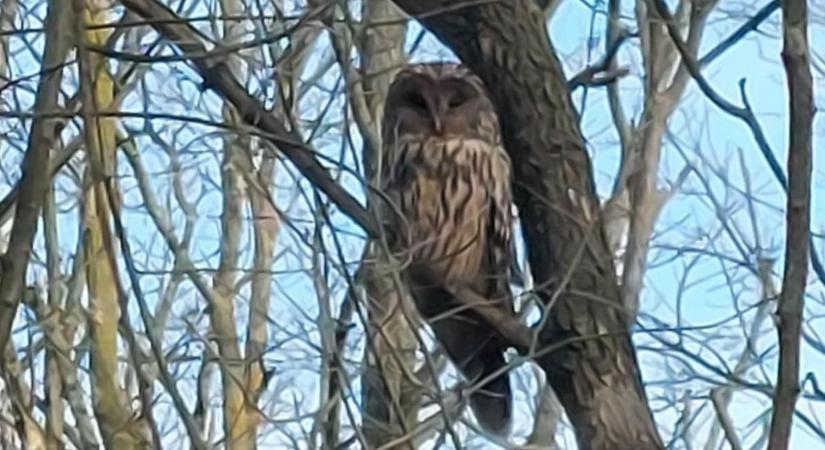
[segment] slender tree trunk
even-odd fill
[[[49,155],[58,121],[37,116],[32,123],[29,142],[23,163],[22,178],[18,184],[20,193],[11,233],[5,253],[0,258],[0,353],[3,357],[0,367],[4,380],[6,396],[14,409],[18,436],[23,446],[34,448],[45,448],[49,440],[48,433],[41,429],[33,415],[29,383],[22,377],[21,370],[13,344],[9,345],[11,329],[18,306],[24,293],[24,284],[38,219],[49,187],[48,174]],[[36,113],[51,111],[57,107],[59,90],[62,77],[62,67],[72,42],[68,37],[71,31],[71,10],[66,11],[62,4],[49,1],[46,19],[47,29],[41,69],[56,68],[40,78],[38,85],[34,108]],[[17,2],[6,0],[0,8],[0,31],[10,31],[19,6]],[[4,36],[0,40],[0,89],[6,87],[9,60],[8,37]],[[19,445],[11,439],[7,440],[5,426],[0,442],[14,446]],[[0,251],[5,246],[3,241],[0,245]]]
[[[252,144],[247,137],[231,130],[224,138],[222,169],[223,210],[221,216],[221,229],[220,262],[213,281],[214,301],[211,307],[210,322],[219,354],[219,362],[222,378],[224,439],[228,450],[243,450],[255,448],[257,435],[256,430],[261,418],[246,389],[246,364],[238,340],[235,309],[237,294],[236,286],[240,254],[240,246],[246,193],[243,175],[250,165],[246,163],[245,148]],[[237,127],[241,121],[230,104],[225,104],[223,108],[224,119],[230,126]],[[235,79],[244,74],[243,64],[234,58],[231,67]],[[230,2],[222,2],[223,14],[230,15],[238,13]],[[232,28],[226,25],[224,39],[228,41],[241,37],[233,34]]]
[[[363,260],[375,262],[362,265],[361,274],[366,293],[368,316],[367,337],[373,344],[365,348],[362,398],[365,416],[363,431],[368,444],[376,448],[386,445],[411,432],[416,427],[422,390],[415,374],[418,324],[414,321],[415,311],[406,290],[397,285],[399,272],[391,270],[392,264],[379,239],[371,243]],[[390,0],[369,0],[364,2],[363,12],[365,32],[361,41],[355,42],[363,62],[359,75],[360,81],[351,80],[349,96],[354,116],[364,139],[363,153],[366,176],[371,184],[375,183],[375,169],[380,163],[382,145],[380,127],[385,96],[392,78],[407,60],[403,47],[406,29],[401,11]],[[408,449],[414,448],[410,441],[403,441],[391,448]]]
[[[19,193],[8,247],[0,259],[0,269],[2,273],[0,280],[0,352],[4,352],[9,341],[12,326],[23,289],[38,219],[49,184],[49,153],[56,127],[61,123],[58,119],[36,116],[32,123],[29,140],[22,167],[22,176],[19,184]],[[42,67],[45,74],[39,79],[34,107],[35,114],[54,111],[58,106],[58,97],[63,71],[63,65],[71,45],[70,35],[72,28],[70,7],[63,2],[49,2],[46,23],[46,37]]]
[[[111,107],[114,102],[114,84],[104,58],[87,50],[86,44],[104,45],[110,32],[106,29],[89,30],[85,26],[106,23],[109,19],[108,9],[98,9],[94,1],[74,0],[75,30],[79,57],[80,93],[87,158],[85,180],[88,184],[84,192],[84,249],[86,264],[86,275],[91,311],[89,322],[91,341],[91,362],[95,411],[105,446],[122,450],[148,448],[151,442],[145,422],[136,416],[129,406],[126,390],[122,389],[118,355],[118,331],[121,314],[117,259],[111,221],[113,206],[107,193],[107,184],[114,184],[116,153],[117,149],[115,119],[98,117],[96,113]]]
[[[560,291],[539,336],[543,346],[556,345],[554,352],[539,354],[538,360],[559,397],[575,429],[580,448],[589,450],[612,449],[662,449],[663,445],[657,433],[642,385],[635,353],[626,326],[628,315],[621,302],[613,260],[603,229],[603,223],[592,177],[592,170],[561,66],[549,41],[543,13],[532,1],[525,0],[460,7],[451,2],[396,0],[409,13],[417,17],[483,79],[490,92],[501,118],[505,146],[513,159],[516,198],[528,243],[528,254],[532,272],[543,299],[548,302]]]
[[[774,397],[774,405],[768,450],[783,450],[789,448],[791,429],[797,398],[799,394],[800,341],[809,255],[811,201],[812,143],[814,112],[813,83],[810,69],[807,22],[808,17],[806,0],[785,0],[782,5],[783,29],[783,43],[782,57],[787,77],[790,121],[787,164],[788,182],[786,216],[787,225],[783,282],[778,306],[779,358],[778,377]]]

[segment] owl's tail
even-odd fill
[[[483,353],[478,355],[478,359],[484,364],[484,370],[478,378],[480,380],[493,376],[490,381],[482,385],[470,396],[470,405],[480,425],[490,432],[503,436],[509,434],[512,416],[512,394],[508,372],[503,368],[507,365],[502,349],[485,349]]]
[[[438,340],[443,346],[454,363],[475,388],[470,396],[470,405],[478,422],[485,430],[498,435],[507,435],[510,430],[512,415],[512,394],[509,376],[506,368],[507,362],[504,356],[505,349],[494,336],[489,326],[465,317],[450,317],[436,321],[431,324]]]

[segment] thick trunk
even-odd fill
[[[545,301],[553,303],[540,334],[542,346],[553,346],[553,351],[538,353],[537,358],[573,423],[581,449],[663,449],[642,387],[637,361],[626,326],[627,316],[621,305],[612,256],[606,241],[590,163],[561,66],[549,41],[543,14],[532,1],[522,0],[463,7],[441,0],[397,0],[398,4],[409,13],[416,16],[484,80],[499,112],[505,144],[513,160],[516,201],[521,213],[533,275]]]

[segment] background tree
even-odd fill
[[[823,300],[822,213],[815,206],[823,187],[816,157],[815,88],[825,80],[825,10],[815,2],[706,0],[448,2],[368,0],[349,2],[123,0],[119,2],[3,0],[0,4],[0,222],[0,343],[4,347],[0,435],[4,448],[257,448],[583,448],[804,448],[822,445]],[[481,433],[465,409],[468,390],[411,307],[370,207],[378,197],[371,175],[382,162],[378,152],[383,99],[392,75],[408,61],[457,59],[480,74],[495,101],[514,166],[524,283],[516,288],[520,323],[497,322],[519,348],[511,354],[516,399],[516,427],[507,441]]]

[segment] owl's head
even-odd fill
[[[492,105],[481,80],[466,67],[452,63],[427,63],[408,66],[397,74],[389,89],[385,104],[382,129],[385,140],[400,137],[459,137],[491,140],[498,132],[498,124]]]

